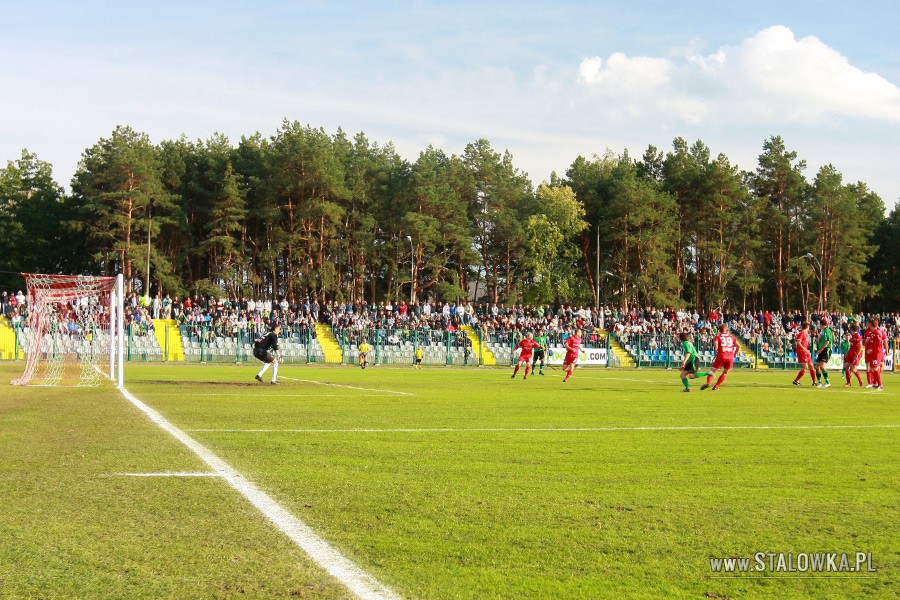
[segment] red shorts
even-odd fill
[[[807,364],[812,362],[812,357],[810,353],[797,352],[797,361],[801,364]]]
[[[866,359],[867,370],[871,371],[880,370],[884,365],[884,357],[879,357],[877,356],[872,358],[868,357]]]
[[[845,355],[844,360],[844,366],[856,366],[859,364],[859,360],[862,354],[858,353],[852,355],[850,354]]]
[[[567,353],[564,359],[563,364],[564,366],[573,365],[577,364],[578,358],[578,354],[572,353]]]
[[[723,368],[726,370],[731,370],[734,365],[734,357],[720,357],[718,355],[712,365],[712,370],[717,370]]]
[[[523,353],[519,356],[518,362],[521,363],[528,363],[532,362],[533,358],[532,354],[530,353],[527,354]]]

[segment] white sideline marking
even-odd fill
[[[854,429],[891,429],[900,428],[900,424],[848,425],[788,425],[684,426],[657,426],[611,427],[553,428],[388,428],[384,429],[364,428],[332,429],[225,429],[201,428],[187,430],[193,432],[216,433],[419,433],[442,432],[618,432],[641,431],[696,431],[719,430],[783,430]]]
[[[116,476],[135,477],[221,477],[222,474],[210,472],[160,472],[158,473],[115,473]]]
[[[123,387],[118,387],[123,396],[146,415],[156,424],[190,449],[232,487],[242,495],[317,563],[357,596],[366,599],[399,598],[399,596],[349,560],[327,542],[318,536],[303,522],[292,514],[274,499],[241,475],[229,465],[187,434],[169,422],[159,413],[139,400]]]
[[[299,379],[283,376],[279,376],[279,378],[287,380],[319,385],[339,387],[355,390],[377,392],[383,394],[401,395],[408,396],[415,396],[415,394],[407,392],[390,390],[384,390],[372,388],[367,388],[348,385],[303,379]]]

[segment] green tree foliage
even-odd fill
[[[532,282],[525,293],[525,301],[532,303],[567,302],[578,296],[579,278],[578,279],[580,253],[577,241],[588,225],[584,220],[585,212],[584,206],[576,197],[572,188],[564,185],[552,186],[545,182],[539,186],[536,196],[538,210],[528,218],[525,228],[526,242],[526,265],[530,268]]]
[[[765,203],[759,225],[765,251],[761,272],[772,274],[773,289],[776,300],[775,307],[784,312],[789,303],[788,292],[789,277],[792,270],[792,259],[803,254],[799,249],[802,225],[808,199],[808,184],[803,174],[806,166],[805,161],[798,160],[796,152],[787,150],[784,142],[780,136],[774,136],[767,140],[759,157],[756,172],[749,180],[753,193]]]
[[[71,217],[72,207],[63,190],[53,179],[51,165],[24,149],[19,158],[8,162],[5,168],[0,169],[0,255],[0,270],[15,272],[81,272],[89,269],[89,261],[82,260],[84,247],[80,240],[64,227],[64,223]],[[0,281],[7,282],[9,286],[21,286],[21,279],[6,274],[0,274]]]
[[[868,190],[864,184],[844,185],[839,171],[830,164],[820,168],[812,187],[812,193],[807,225],[804,230],[814,236],[811,254],[817,258],[822,269],[823,306],[827,308],[850,308],[873,294],[877,288],[863,281],[869,259],[877,248],[869,241],[876,227],[884,218],[884,205],[880,198]]]
[[[862,182],[847,185],[834,165],[821,168],[811,183],[804,178],[805,163],[776,135],[765,141],[754,172],[746,173],[701,142],[676,138],[667,153],[650,145],[637,162],[626,153],[576,158],[561,179],[554,174],[536,189],[507,152],[497,152],[486,139],[475,140],[456,156],[428,146],[412,164],[401,158],[392,145],[285,120],[273,136],[245,135],[236,146],[220,134],[201,142],[182,138],[152,144],[147,135],[122,126],[83,152],[69,197],[53,179],[50,166],[26,151],[0,171],[0,270],[103,273],[124,272],[130,287],[143,292],[148,233],[151,237],[151,287],[162,293],[185,294],[200,290],[246,296],[369,302],[427,297],[448,300],[473,296],[493,302],[545,302],[743,308],[812,308],[822,299],[828,308],[896,305],[897,215],[885,221],[883,201]],[[147,217],[151,197],[155,199],[152,225]],[[822,263],[821,295],[817,262]]]
[[[626,154],[619,156],[609,153],[589,161],[579,156],[567,173],[572,188],[585,205],[586,215],[593,219],[599,229],[600,275],[607,284],[607,289],[600,293],[604,297],[619,297],[625,306],[632,304],[665,305],[679,304],[678,293],[678,280],[673,267],[676,236],[676,209],[673,197],[660,189],[660,184]],[[585,262],[585,271],[590,272],[591,252],[585,251],[591,241],[583,238],[581,257]]]
[[[459,158],[446,156],[443,152],[429,146],[420,156],[412,167],[411,180],[412,203],[408,206],[404,221],[404,227],[412,239],[413,268],[416,284],[412,297],[416,298],[421,292],[436,292],[440,297],[449,298],[465,297],[466,273],[453,266],[470,264],[479,258],[473,250],[472,226],[460,192],[471,184],[466,178],[458,179],[464,173]]]
[[[84,152],[73,181],[73,195],[79,216],[71,225],[85,236],[94,251],[93,257],[102,271],[108,275],[120,269],[132,291],[140,280],[141,266],[146,259],[148,226],[148,210],[151,197],[156,200],[156,209],[165,212],[172,208],[171,198],[163,189],[158,149],[152,145],[148,136],[126,127],[117,127],[109,139],[102,139],[95,145]],[[156,257],[156,270],[171,271],[171,265]]]
[[[462,160],[472,176],[463,196],[464,202],[474,223],[475,243],[480,258],[479,271],[484,277],[490,299],[496,303],[502,298],[514,301],[520,298],[520,292],[517,288],[517,277],[522,264],[525,237],[524,226],[528,216],[534,212],[534,195],[527,177],[514,167],[511,155],[507,152],[502,155],[493,150],[487,140],[481,139],[465,147]]]
[[[871,243],[878,248],[869,261],[869,267],[871,274],[870,283],[878,288],[878,295],[867,301],[865,305],[869,310],[895,312],[900,304],[900,203],[890,213],[887,219],[883,220],[876,230]]]

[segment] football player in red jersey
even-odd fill
[[[865,357],[867,370],[871,375],[870,383],[867,387],[878,389],[883,389],[882,374],[887,348],[887,337],[884,331],[879,326],[879,318],[873,318],[868,321],[864,340],[865,350]]]
[[[582,342],[581,336],[583,331],[578,327],[571,336],[570,334],[565,342],[566,354],[563,362],[563,366],[566,374],[563,382],[567,382],[571,376],[574,369],[577,364]]]
[[[797,336],[795,349],[798,363],[803,367],[793,382],[793,384],[798,386],[802,385],[800,381],[807,370],[809,371],[814,386],[817,384],[817,380],[810,350],[810,337],[809,332],[810,324],[808,321],[804,321],[801,326],[801,330]]]
[[[527,379],[531,366],[533,350],[542,346],[533,340],[533,334],[529,331],[516,347],[520,352],[517,364],[511,378],[515,378],[521,366],[524,364],[525,368],[523,379]]]
[[[859,325],[856,323],[851,323],[849,327],[850,333],[850,346],[844,357],[843,370],[845,375],[846,381],[845,387],[851,387],[851,371],[856,377],[861,387],[863,385],[858,370],[858,363],[862,355],[863,339],[859,332]]]
[[[716,352],[716,356],[711,369],[708,373],[706,383],[701,386],[701,391],[709,388],[716,373],[721,370],[721,374],[713,387],[713,391],[719,390],[720,386],[725,380],[727,375],[733,367],[735,358],[735,354],[738,346],[736,338],[729,332],[726,323],[719,324],[719,332],[714,339],[714,344]]]

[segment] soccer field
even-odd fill
[[[677,373],[654,370],[579,370],[566,385],[557,369],[524,381],[501,369],[307,367],[282,365],[283,386],[255,383],[253,366],[128,366],[126,388],[136,397],[274,499],[366,573],[403,598],[809,598],[896,597],[900,590],[900,387],[888,376],[885,390],[791,387],[794,372],[734,372],[721,390],[681,394]],[[16,388],[8,384],[23,365],[0,363],[0,534],[0,597],[349,597],[349,593],[194,453],[152,421],[110,385],[92,389]],[[710,558],[752,557],[757,553],[858,553],[871,553],[874,571],[713,573]]]

